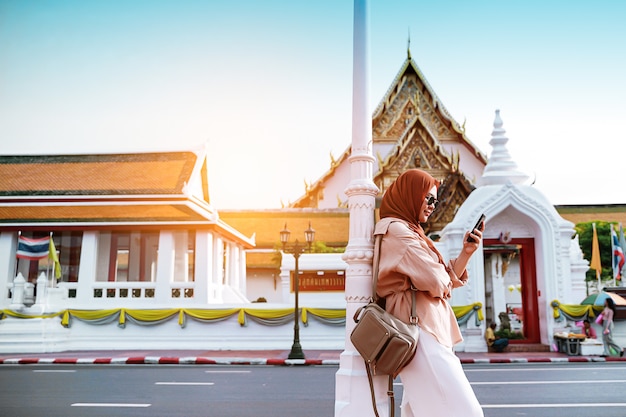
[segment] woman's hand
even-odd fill
[[[463,248],[456,259],[453,266],[455,274],[460,278],[464,273],[470,258],[473,254],[478,248],[482,240],[483,235],[482,230],[474,229],[474,230],[466,232],[463,239]],[[468,237],[470,237],[474,240],[472,242],[468,242]]]
[[[463,242],[464,252],[470,255],[474,253],[477,250],[482,239],[482,231],[478,229],[474,229],[474,230],[466,232]],[[468,237],[472,237],[473,241],[468,241]]]

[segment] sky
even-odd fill
[[[331,156],[339,157],[351,144],[353,1],[344,0],[0,0],[0,155],[102,153],[193,150],[205,147],[208,153],[211,203],[219,210],[278,208],[303,196],[305,184],[315,182],[330,168]],[[369,0],[370,107],[372,114],[405,61],[409,38],[412,57],[451,116],[466,127],[466,136],[488,157],[496,108],[500,110],[511,156],[553,204],[626,204],[625,178],[626,134],[622,123],[626,114],[626,1],[530,0],[522,2],[442,0]]]

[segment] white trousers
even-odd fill
[[[454,353],[452,349],[441,345],[433,336],[421,330],[415,357],[399,374],[403,385],[403,396],[401,406],[401,417],[483,417],[483,411],[464,372],[459,359]]]

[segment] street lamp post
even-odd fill
[[[296,239],[294,244],[289,244],[290,232],[287,228],[286,223],[284,228],[280,233],[280,238],[282,245],[282,249],[284,253],[292,254],[295,260],[294,275],[294,294],[295,298],[294,317],[294,337],[292,347],[287,359],[305,359],[300,342],[299,333],[299,261],[300,255],[306,251],[304,250],[310,250],[315,235],[315,231],[309,222],[309,226],[305,232],[306,245],[303,245]]]

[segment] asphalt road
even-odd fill
[[[114,417],[118,416],[159,417],[332,417],[334,413],[335,377],[337,366],[273,366],[127,365],[2,365],[0,369],[0,415],[4,417]],[[624,417],[626,408],[626,363],[547,363],[543,364],[506,364],[468,365],[464,367],[487,417],[508,417],[512,416],[553,417]],[[395,385],[399,405],[402,393],[402,385],[398,379]]]

